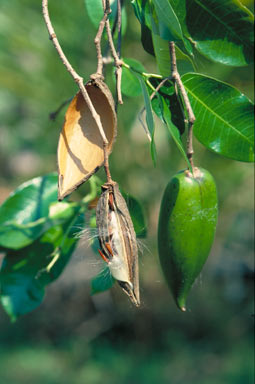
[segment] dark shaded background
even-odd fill
[[[159,205],[166,184],[174,173],[186,166],[162,124],[157,119],[156,140],[159,161],[155,169],[150,158],[149,144],[136,116],[142,105],[142,98],[124,99],[124,105],[119,108],[118,137],[111,159],[112,174],[124,189],[138,198],[143,204],[148,224],[148,236],[141,246],[143,250],[140,265],[142,306],[136,310],[116,285],[110,292],[90,297],[90,279],[103,267],[99,257],[92,253],[86,241],[82,240],[73,258],[60,279],[48,288],[46,297],[41,307],[12,324],[0,308],[0,383],[17,384],[29,383],[46,384],[148,383],[191,384],[248,384],[253,382],[253,269],[253,219],[254,215],[253,196],[253,166],[222,158],[210,152],[195,141],[196,164],[208,169],[214,175],[218,187],[220,214],[215,243],[201,277],[197,281],[189,297],[187,313],[182,313],[176,308],[161,275],[156,248],[156,234]],[[73,96],[78,89],[60,61],[50,41],[42,18],[40,2],[31,0],[2,0],[0,7],[0,128],[0,202],[4,200],[12,190],[27,179],[56,170],[56,147],[64,115],[64,109],[54,123],[48,117],[63,101]],[[96,69],[93,39],[96,32],[87,18],[83,1],[55,1],[49,2],[52,19],[64,51],[73,65],[86,80]],[[248,96],[253,98],[252,67],[237,69],[213,64],[200,57],[200,72],[210,74],[239,88]],[[136,58],[144,64],[148,71],[156,71],[153,58],[144,52],[140,43],[140,27],[129,4],[128,9],[128,31],[123,44],[123,56]],[[111,69],[107,69],[107,83],[112,84]],[[79,191],[80,196],[87,189],[84,185]]]

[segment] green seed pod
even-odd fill
[[[215,183],[211,174],[207,171],[201,168],[195,168],[193,174],[189,171],[185,170],[178,173],[172,178],[166,188],[161,204],[158,229],[158,248],[160,261],[164,275],[177,305],[182,311],[186,311],[186,298],[195,280],[201,271],[204,264],[209,254],[213,241],[216,227],[218,207],[217,206],[217,195]]]

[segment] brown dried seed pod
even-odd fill
[[[69,106],[65,116],[65,121],[60,135],[58,148],[59,191],[58,196],[60,200],[72,192],[98,170],[103,164],[104,157],[103,146],[103,141],[96,123],[81,93],[82,92],[78,92]],[[101,81],[91,81],[86,84],[86,89],[96,111],[100,116],[102,125],[108,142],[108,151],[111,152],[113,143],[117,133],[117,120],[112,95],[106,84]]]
[[[107,183],[102,186],[102,192],[97,205],[96,214],[96,218],[98,230],[98,236],[101,249],[100,253],[104,260],[107,262],[112,275],[118,282],[121,287],[131,300],[136,306],[140,305],[139,285],[138,264],[138,251],[137,247],[136,236],[131,218],[125,201],[119,190],[118,184],[114,182]]]

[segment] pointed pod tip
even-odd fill
[[[180,299],[177,299],[176,303],[178,307],[182,312],[186,312],[186,302],[184,301],[187,301],[183,298],[178,298]]]

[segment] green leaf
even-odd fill
[[[155,167],[156,163],[156,151],[154,139],[154,132],[155,128],[153,115],[152,110],[151,102],[147,87],[145,83],[143,78],[139,75],[138,78],[140,83],[144,98],[146,114],[146,121],[151,140],[151,156]]]
[[[109,289],[114,285],[115,281],[115,280],[112,276],[110,270],[108,266],[106,266],[98,275],[91,280],[91,295],[103,292]]]
[[[249,99],[239,91],[229,85],[212,78],[198,74],[185,74],[182,78],[183,83],[187,91],[196,119],[194,127],[194,134],[201,143],[209,149],[223,156],[236,160],[248,162],[254,161],[254,128],[253,105]]]
[[[141,27],[141,40],[144,50],[150,54],[154,56],[155,56],[154,48],[152,38],[152,33],[151,31],[146,25],[142,24]]]
[[[168,0],[153,0],[153,3],[155,7],[156,15],[157,13],[158,23],[159,33],[162,38],[167,38],[165,39],[169,41],[182,40],[183,38],[182,30],[178,19],[171,5]],[[167,30],[170,33],[166,33],[166,28]]]
[[[0,245],[7,248],[16,249],[26,246],[31,243],[52,225],[56,224],[55,219],[61,219],[61,217],[55,217],[54,210],[50,213],[50,204],[57,202],[57,174],[53,173],[42,177],[35,178],[23,184],[12,193],[8,199],[4,202],[0,208]],[[69,208],[65,205],[61,205],[61,209]],[[58,216],[57,211],[55,216]]]
[[[103,11],[102,0],[85,0],[85,4],[86,10],[90,20],[95,28],[98,29],[100,21],[102,20],[103,16]],[[112,29],[117,15],[117,0],[110,0],[110,6],[112,11],[109,15],[110,24]],[[127,24],[127,17],[125,8],[122,8],[122,33],[124,34],[126,30]]]
[[[135,14],[140,23],[146,25],[150,30],[151,28],[151,18],[150,13],[151,15],[150,9],[150,5],[148,1],[146,0],[132,0],[131,3],[133,7]]]
[[[0,273],[0,299],[3,307],[13,321],[19,316],[29,312],[36,308],[42,302],[45,291],[45,286],[56,279],[61,273],[68,262],[73,251],[77,243],[77,239],[74,235],[83,220],[82,216],[79,216],[79,209],[77,206],[73,208],[73,214],[65,224],[53,227],[46,232],[38,239],[33,244],[18,251],[8,251],[3,261]]]
[[[152,40],[151,26],[150,19],[150,13],[149,4],[147,1],[143,0],[132,0],[131,3],[134,9],[135,14],[140,23],[141,27],[141,40],[144,50],[149,53],[154,56],[154,50]]]
[[[130,69],[125,67],[126,66],[122,66],[122,76],[121,89],[122,93],[126,95],[126,96],[133,97],[140,95],[142,91],[139,82],[135,73],[136,70],[141,72],[145,72],[145,69],[142,64],[138,61],[134,59],[130,59],[128,58],[123,60],[123,61],[131,67]]]
[[[142,238],[146,237],[147,233],[147,227],[146,225],[145,218],[142,206],[141,206],[140,202],[131,195],[127,194],[121,189],[121,192],[127,204],[130,215],[133,223],[134,229],[136,233],[136,237],[141,238]]]
[[[191,41],[196,49],[202,54],[213,61],[232,66],[242,66],[253,62],[253,28],[254,18],[251,12],[246,8],[237,0],[169,0],[180,22],[184,36]]]
[[[169,48],[169,42],[163,39],[158,35],[153,33],[152,35],[153,43],[157,64],[160,74],[164,77],[170,76],[171,68]],[[189,56],[185,54],[176,46],[176,55],[178,66],[178,70],[181,75],[187,72],[192,72],[194,68],[192,60]]]

